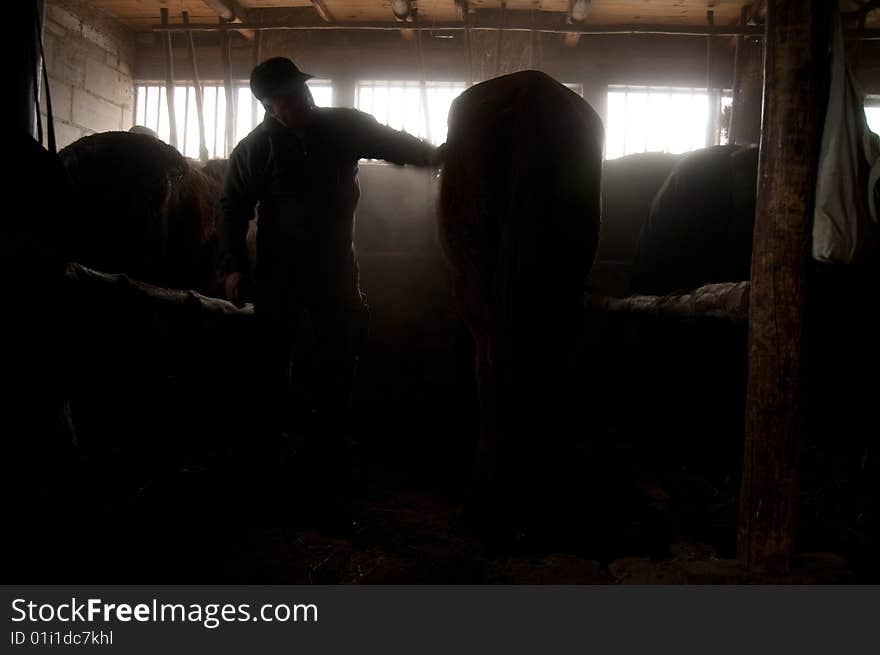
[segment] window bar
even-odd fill
[[[199,160],[206,160],[209,158],[207,148],[205,143],[204,115],[202,86],[199,78],[195,47],[191,31],[186,32],[188,45],[188,49],[192,65],[194,90],[195,96],[199,134]],[[189,17],[188,12],[183,11],[183,19],[184,25],[189,25]]]
[[[166,101],[168,114],[170,135],[170,144],[175,148],[179,148],[176,120],[175,104],[173,58],[173,50],[172,45],[171,34],[169,31],[166,35],[166,50],[165,55],[166,63]],[[168,7],[161,7],[160,12],[162,24],[167,27],[168,23]]]
[[[254,67],[260,63],[262,56],[262,41],[263,31],[257,31],[254,40],[253,63]],[[253,106],[251,120],[252,129],[256,127],[258,123],[258,118],[260,114],[261,104],[254,95],[253,100]]]
[[[157,107],[156,118],[155,131],[158,136],[159,132],[159,127],[161,120],[161,87],[155,87],[157,92],[156,94],[157,100]]]
[[[184,156],[186,156],[188,130],[189,106],[190,99],[189,86],[185,87],[184,118],[182,149]]]
[[[215,87],[214,119],[213,140],[212,148],[214,157],[217,157],[217,146],[218,140],[217,135],[219,111],[219,87]]]

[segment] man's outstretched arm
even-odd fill
[[[379,159],[402,165],[406,164],[425,167],[436,166],[442,163],[443,149],[405,133],[380,124],[371,115],[358,111],[353,111],[351,117],[353,141],[356,145],[357,154],[360,158]]]

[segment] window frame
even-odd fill
[[[682,154],[702,148],[725,144],[729,138],[729,125],[724,124],[723,112],[725,105],[732,104],[733,94],[732,89],[722,89],[686,86],[621,84],[608,84],[606,90],[605,104],[607,113],[610,114],[610,97],[612,93],[623,93],[625,104],[629,93],[657,94],[677,94],[694,96],[698,95],[705,96],[707,101],[707,116],[705,130],[701,145],[677,154]],[[625,135],[621,153],[610,158],[615,159],[630,155],[651,152],[669,153],[673,151],[668,142],[662,150],[648,149],[647,136],[643,151],[628,151],[626,145]],[[605,160],[609,159],[607,155],[611,116],[606,114],[606,147]],[[624,118],[624,135],[628,127]]]
[[[252,102],[250,110],[250,126],[240,126],[237,117],[234,129],[234,144],[227,150],[225,140],[225,83],[214,80],[201,81],[202,96],[213,95],[213,103],[204,102],[203,109],[207,117],[213,106],[214,122],[214,135],[206,130],[206,143],[210,158],[227,158],[235,146],[263,120],[264,113],[258,100],[251,94],[248,80],[237,79],[232,82],[234,102],[239,103],[242,95],[249,96]],[[170,129],[168,124],[167,91],[165,82],[138,80],[133,83],[135,95],[132,125],[143,125],[157,132],[161,138],[165,131]],[[180,89],[186,89],[183,105],[183,116],[177,115],[179,151],[185,156],[195,159],[199,158],[198,147],[187,149],[187,139],[193,129],[198,136],[198,118],[195,108],[195,88],[192,83],[179,81],[175,83],[175,101],[179,107],[180,101],[176,99]],[[334,98],[333,80],[316,78],[308,81],[309,85],[328,89],[331,106]],[[147,103],[156,103],[154,120],[149,120],[152,108]],[[223,108],[224,121],[219,121],[221,104]],[[144,113],[140,115],[142,93]],[[223,142],[222,152],[218,147],[218,140]],[[142,116],[145,120],[138,122]],[[151,93],[152,88],[158,91]]]

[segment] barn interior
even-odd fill
[[[853,164],[864,178],[832,179],[849,190],[862,185],[859,248],[817,256],[816,201],[832,106],[854,84],[863,148],[880,128],[880,14],[876,0],[840,2],[842,49],[835,49],[836,3],[788,0],[40,0],[15,4],[22,125],[54,157],[23,148],[10,173],[21,198],[4,225],[9,342],[7,541],[9,578],[18,582],[163,583],[556,583],[879,582],[880,480],[876,403],[880,365],[877,224],[871,160]],[[316,105],[355,108],[437,145],[445,143],[450,106],[467,88],[522,70],[542,71],[588,102],[604,125],[601,226],[597,251],[584,286],[582,324],[567,356],[564,390],[536,409],[547,421],[531,423],[500,503],[474,512],[473,466],[482,423],[474,339],[456,304],[456,282],[437,222],[443,171],[361,160],[355,244],[371,319],[356,378],[348,439],[333,474],[313,469],[298,431],[271,457],[256,456],[252,437],[259,410],[253,359],[260,337],[251,304],[230,304],[216,275],[216,219],[225,164],[236,144],[264,120],[247,82],[254,65],[271,57],[288,57],[307,73]],[[135,125],[156,135],[133,137]],[[843,61],[850,76],[833,74]]]

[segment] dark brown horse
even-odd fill
[[[584,281],[594,258],[599,234],[603,131],[599,117],[581,97],[541,72],[525,71],[490,80],[464,91],[450,110],[446,161],[442,177],[440,203],[440,230],[445,252],[455,274],[457,305],[475,340],[481,422],[475,469],[478,497],[511,503],[545,485],[571,431],[570,418],[574,415],[570,381],[577,340],[582,328]]]

